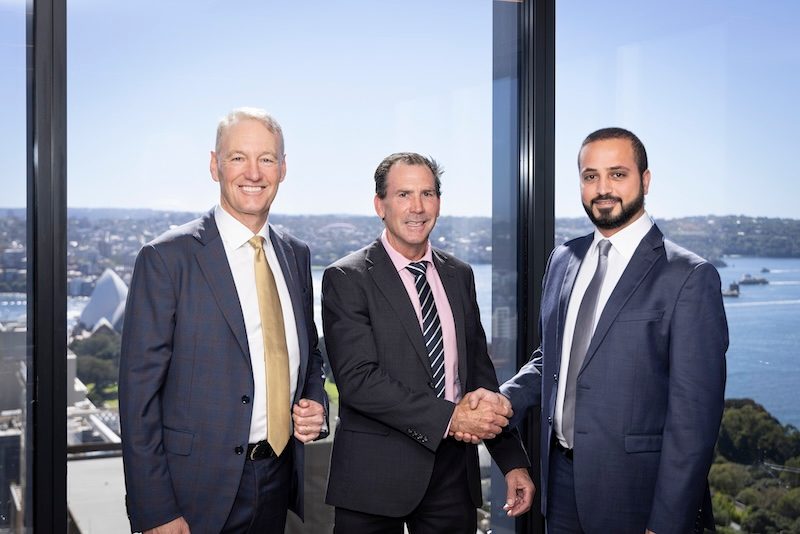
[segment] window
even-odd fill
[[[24,3],[0,2],[0,70],[4,73],[0,78],[0,103],[3,119],[0,123],[0,159],[5,167],[0,182],[2,197],[0,204],[0,532],[24,533],[26,497],[30,482],[28,473],[30,453],[25,446],[26,441],[27,371],[29,363],[29,351],[27,341],[28,288],[26,186],[26,44]]]
[[[173,225],[188,221],[217,203],[219,192],[207,171],[217,120],[235,106],[263,106],[280,120],[285,133],[288,171],[269,220],[311,244],[316,299],[324,266],[377,238],[382,226],[373,209],[373,171],[381,159],[394,151],[414,151],[435,157],[444,166],[442,216],[433,237],[434,243],[473,264],[484,325],[501,380],[510,376],[516,367],[516,211],[516,135],[515,112],[517,4],[510,3],[439,1],[396,4],[344,2],[315,4],[310,10],[288,3],[210,3],[187,10],[157,2],[122,4],[70,3],[68,16],[69,151],[68,328],[77,381],[68,393],[68,437],[72,459],[93,457],[92,462],[69,462],[69,506],[76,523],[116,532],[128,527],[122,503],[122,471],[118,451],[115,369],[117,364],[120,317],[135,256],[142,245]],[[487,504],[481,514],[481,528],[514,529],[502,510],[506,485],[485,454],[481,454]],[[307,475],[325,480],[329,442],[308,446]],[[331,511],[321,504],[324,494],[308,495],[307,529],[330,520]],[[493,34],[503,33],[504,58],[493,57]],[[98,476],[110,490],[98,493],[85,481]],[[493,160],[492,141],[503,153]],[[322,335],[317,299],[317,323]]]
[[[795,399],[799,381],[797,317],[800,312],[800,224],[796,209],[797,183],[792,177],[795,126],[800,115],[795,102],[800,83],[797,41],[789,36],[799,8],[786,0],[763,5],[716,2],[639,3],[627,1],[601,5],[559,3],[557,37],[556,180],[556,244],[592,230],[579,201],[576,157],[581,141],[590,131],[607,126],[622,126],[635,132],[646,145],[653,177],[645,206],[667,237],[716,263],[722,280],[730,334],[726,412],[719,443],[719,454],[710,474],[717,524],[724,527],[735,521],[750,533],[789,528],[797,515],[776,504],[793,502],[800,459],[796,428],[800,423],[800,407]]]

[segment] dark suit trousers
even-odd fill
[[[555,437],[550,447],[546,521],[547,534],[580,534],[584,533],[579,521],[576,502],[574,481],[573,462],[555,443]]]
[[[452,533],[474,534],[477,529],[477,513],[469,492],[466,471],[466,445],[451,438],[442,441],[437,451],[434,467],[428,487],[422,501],[408,516],[395,518],[354,511],[337,507],[335,511],[335,523],[334,534],[402,534],[406,522],[410,534],[431,534]],[[381,477],[381,473],[371,473],[367,475]],[[415,476],[414,472],[407,476]]]
[[[284,534],[290,494],[293,459],[293,449],[291,441],[280,457],[255,460],[246,459],[238,491],[231,511],[222,531],[223,534]]]

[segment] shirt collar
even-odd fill
[[[384,229],[381,234],[380,239],[386,251],[395,267],[398,272],[402,272],[409,264],[413,262],[426,261],[433,264],[432,255],[432,251],[430,241],[426,244],[426,251],[422,258],[418,260],[410,260],[403,255],[390,244],[386,235],[386,230]]]
[[[219,205],[215,205],[214,216],[220,235],[227,250],[234,250],[239,248],[246,244],[254,235],[252,231],[235,218],[223,208]],[[271,242],[269,238],[268,220],[262,227],[256,235],[262,236],[265,240],[265,248],[271,247]]]
[[[590,250],[594,250],[600,240],[606,239],[610,241],[614,249],[628,261],[631,259],[636,249],[643,238],[650,230],[653,225],[653,221],[645,211],[639,218],[626,227],[607,238],[602,235],[599,230],[595,229],[593,242]]]

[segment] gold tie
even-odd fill
[[[289,373],[288,352],[286,342],[282,309],[274,277],[266,257],[261,236],[254,236],[248,242],[255,250],[255,258],[254,265],[265,356],[267,400],[267,440],[276,454],[280,455],[289,440],[291,427],[290,422]]]

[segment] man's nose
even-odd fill
[[[245,170],[245,177],[251,180],[258,180],[260,175],[259,170],[258,163],[257,159],[252,161],[249,161]]]
[[[597,183],[597,192],[600,196],[611,192],[611,183],[608,177],[604,176],[599,176]]]

